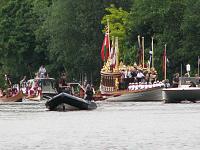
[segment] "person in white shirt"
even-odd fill
[[[38,71],[39,78],[45,78],[46,76],[46,70],[44,66],[45,65],[41,65],[40,69],[39,67],[39,73]]]
[[[144,77],[144,75],[141,70],[138,70],[137,77],[136,75],[138,83],[140,83]]]

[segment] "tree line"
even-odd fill
[[[45,65],[48,72],[49,76],[57,78],[61,72],[67,72],[69,80],[80,80],[81,76],[86,74],[90,80],[93,80],[94,84],[98,85],[100,78],[100,70],[103,64],[100,58],[100,51],[104,36],[104,28],[106,24],[106,20],[109,19],[110,27],[110,36],[119,36],[119,43],[120,59],[126,64],[135,64],[137,52],[137,35],[145,37],[145,61],[147,61],[151,44],[151,37],[154,36],[154,54],[155,66],[162,78],[161,72],[162,54],[164,48],[164,44],[167,44],[167,58],[169,59],[168,68],[168,79],[174,72],[180,72],[180,65],[191,64],[192,74],[197,73],[197,58],[200,53],[199,47],[200,33],[200,9],[200,0],[183,0],[179,1],[169,0],[148,0],[148,1],[134,0],[69,0],[0,0],[0,77],[0,81],[4,80],[4,73],[10,74],[14,80],[19,81],[21,77],[25,75],[31,78],[38,69],[41,64]]]

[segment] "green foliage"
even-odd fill
[[[124,44],[125,46],[126,29],[126,25],[128,20],[127,19],[129,13],[121,8],[117,8],[113,5],[112,5],[108,8],[106,8],[106,11],[109,13],[103,17],[101,23],[105,26],[109,23],[110,38],[111,36],[118,37],[119,39],[119,49],[120,55],[122,58],[123,60],[123,57],[130,57],[125,55],[125,49],[126,51]],[[103,33],[105,33],[105,29],[104,28]],[[127,59],[125,58],[124,58],[125,60]]]
[[[26,75],[29,77],[33,77],[38,68],[44,61],[45,55],[43,51],[38,51],[37,48],[39,45],[43,45],[43,41],[39,43],[36,38],[37,34],[36,36],[37,31],[40,26],[42,21],[44,21],[42,14],[37,13],[37,9],[38,10],[42,11],[41,7],[34,7],[36,1],[26,0],[10,0],[1,8],[0,19],[0,54],[4,57],[0,57],[1,68],[1,75],[6,73],[10,74],[15,83],[19,80],[21,76]],[[42,4],[45,0],[39,2]]]
[[[122,8],[117,8],[113,5],[110,6],[112,7],[106,8],[106,10],[109,14],[104,16],[101,21],[104,26],[108,25],[107,24],[107,20],[109,23],[110,36],[119,37],[120,42],[122,40],[123,42],[126,35],[125,32],[126,30],[125,29],[127,20],[128,12],[123,10]],[[105,32],[105,29],[102,31]]]
[[[154,54],[155,66],[161,76],[162,55],[165,42],[167,45],[167,55],[169,60],[168,69],[168,76],[176,72],[180,72],[181,63],[184,67],[188,62],[195,74],[197,71],[197,58],[200,54],[199,48],[200,32],[200,9],[200,0],[183,0],[179,1],[169,0],[150,0],[146,1],[142,0],[109,0],[103,1],[99,0],[95,1],[85,0],[86,1],[78,0],[58,0],[54,1],[50,0],[0,0],[0,77],[0,81],[3,81],[3,75],[6,73],[10,74],[14,80],[18,81],[21,76],[26,75],[30,78],[36,72],[41,64],[45,65],[51,77],[58,77],[58,74],[62,71],[68,72],[70,80],[74,79],[79,80],[81,74],[86,73],[88,77],[92,74],[94,79],[98,82],[99,74],[102,64],[100,57],[100,52],[104,34],[103,28],[107,23],[107,19],[109,19],[110,31],[110,36],[119,36],[119,42],[120,58],[127,64],[134,64],[137,53],[137,36],[140,35],[145,38],[145,61],[149,60],[149,50],[151,46],[151,37],[154,36]],[[3,82],[0,82],[1,87]]]
[[[51,12],[50,16],[48,20],[47,27],[50,33],[50,41],[49,48],[51,63],[55,66],[51,66],[53,70],[64,71],[69,73],[69,78],[79,80],[80,76],[80,73],[86,73],[88,74],[92,72],[96,77],[99,73],[100,65],[100,43],[99,42],[102,37],[99,30],[100,22],[100,18],[102,17],[104,8],[101,5],[100,1],[96,2],[92,2],[88,0],[84,1],[78,0],[80,1],[75,1],[71,0],[65,1],[59,0],[54,3]]]
[[[118,8],[122,8],[124,10],[129,11],[132,5],[133,1],[134,0],[104,0],[104,2],[107,8],[108,7],[111,5],[114,5]]]
[[[2,58],[1,56],[2,72],[6,72],[13,75],[14,74],[18,77],[19,77],[21,73],[27,73],[27,65],[31,62],[31,58],[35,59],[33,58],[35,57],[29,57],[34,55],[33,51],[35,46],[35,36],[33,32],[35,28],[34,24],[35,20],[34,15],[31,11],[32,7],[31,3],[29,1],[13,0],[14,1],[9,1],[2,9],[0,16],[0,32],[1,36],[0,39],[1,51],[0,51]]]
[[[200,38],[200,21],[199,23],[200,15],[200,8],[199,10],[200,5],[200,1],[198,0],[196,1],[188,1],[187,3],[187,7],[185,12],[184,15],[183,24],[182,22],[181,28],[183,32],[183,37],[181,41],[181,47],[180,51],[183,53],[179,53],[179,57],[180,55],[184,63],[182,64],[186,65],[187,63],[191,64],[191,68],[193,71],[193,73],[197,73],[197,56],[200,56],[200,42],[199,44]]]
[[[172,73],[178,72],[180,69],[179,64],[184,60],[180,58],[181,48],[181,41],[183,37],[181,26],[184,17],[184,13],[186,8],[186,1],[174,1],[170,0],[158,1],[151,0],[147,1],[143,1],[135,0],[129,16],[129,21],[127,29],[128,33],[127,40],[130,41],[137,41],[137,35],[145,36],[145,47],[148,49],[144,49],[147,57],[151,44],[151,38],[153,35],[155,40],[154,43],[154,57],[156,67],[161,76],[162,55],[165,42],[167,45],[167,56],[169,60],[169,65],[168,72],[170,77]],[[137,42],[134,44],[137,45]]]

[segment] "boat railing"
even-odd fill
[[[199,86],[200,78],[198,77],[180,77],[179,81],[180,79],[179,85],[182,85],[180,86],[185,85],[190,85],[190,82],[194,82],[197,86]]]

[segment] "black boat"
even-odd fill
[[[92,101],[88,101],[81,98],[76,97],[72,95],[71,95],[63,92],[59,94],[48,100],[45,105],[46,105],[47,108],[52,111],[59,111],[76,110],[92,110],[97,108],[97,107],[96,103]]]

